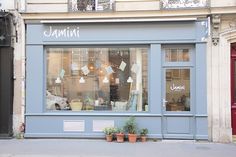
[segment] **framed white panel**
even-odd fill
[[[79,132],[77,131],[81,132],[84,132],[85,130],[85,124],[84,120],[64,120],[63,124],[63,128],[66,133],[66,131],[70,132],[74,132],[72,131]]]
[[[104,128],[109,127],[114,127],[114,120],[93,120],[93,131],[95,132],[99,132],[103,131]]]

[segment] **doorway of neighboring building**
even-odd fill
[[[12,123],[13,103],[13,48],[9,47],[0,47],[0,138],[12,137]]]
[[[233,135],[236,135],[236,43],[235,43],[231,45],[231,115],[232,121],[231,119],[232,125],[232,131]]]

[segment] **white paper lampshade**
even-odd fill
[[[79,81],[79,83],[85,83],[85,80],[82,76]]]
[[[129,75],[129,79],[128,77],[127,83],[132,83],[133,81],[133,80]]]
[[[109,81],[107,77],[104,77],[103,82],[104,83],[109,83]]]
[[[55,81],[56,84],[60,84],[61,82],[61,81],[60,77],[57,77],[57,79]]]

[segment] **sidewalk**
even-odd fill
[[[23,139],[19,140],[15,139],[8,140],[0,140],[0,157],[226,157],[236,157],[236,144],[224,144],[204,142],[188,141],[159,141],[155,142],[151,141],[144,143],[139,142],[132,144],[127,142],[123,143],[119,143],[113,142],[109,143],[104,140],[96,140],[74,139]]]

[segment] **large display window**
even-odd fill
[[[133,112],[148,111],[148,53],[148,48],[144,47],[83,47],[49,48],[46,48],[46,81],[47,85],[46,98],[46,109],[49,111],[96,111]]]

